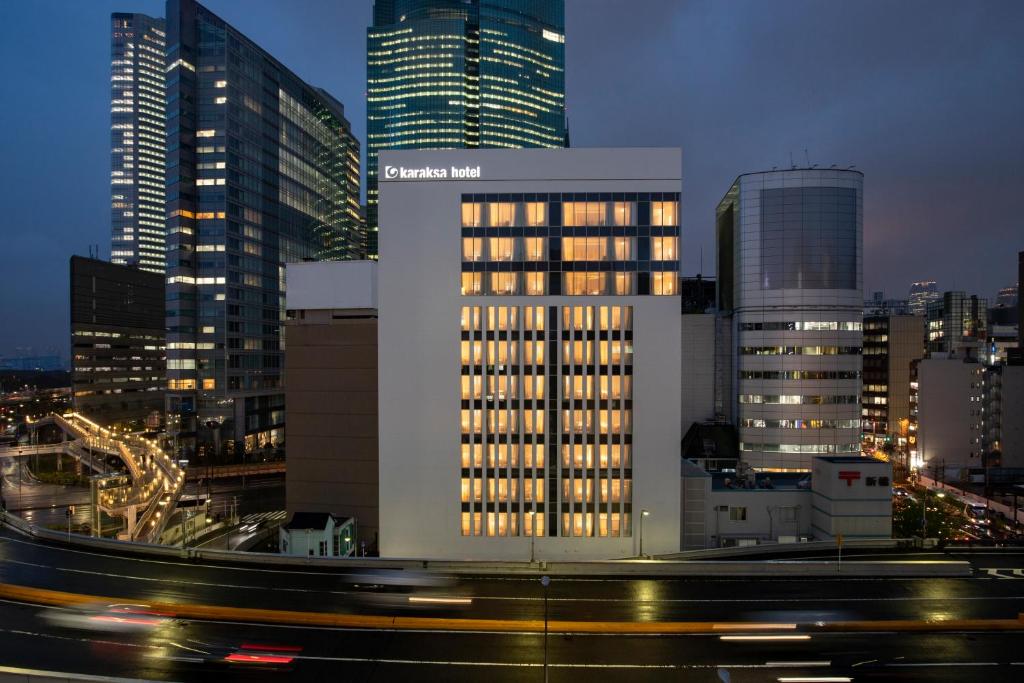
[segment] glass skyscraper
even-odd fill
[[[367,250],[370,257],[377,257],[377,213],[378,151],[385,149],[432,149],[488,147],[525,148],[566,146],[564,98],[564,0],[375,0],[373,24],[367,31]]]
[[[114,13],[111,18],[111,261],[116,264],[128,265],[163,274],[165,267],[165,72],[165,21],[142,14]]]
[[[167,286],[168,424],[184,448],[219,449],[228,455],[275,447],[283,442],[284,406],[282,375],[285,263],[307,260],[338,260],[360,257],[363,242],[359,206],[359,148],[341,104],[323,90],[308,85],[248,38],[193,0],[169,0],[167,67],[167,215],[168,255]]]

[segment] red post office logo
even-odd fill
[[[853,481],[861,479],[861,473],[858,471],[840,471],[838,474],[839,479],[846,481],[848,487],[852,486]]]

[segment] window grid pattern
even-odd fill
[[[678,193],[564,193],[556,194],[507,194],[463,195],[461,211],[462,227],[462,294],[497,296],[520,295],[676,295],[678,291],[679,249]]]
[[[506,536],[631,537],[632,439],[632,306],[464,306],[461,310],[461,533],[465,536]]]

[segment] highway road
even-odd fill
[[[711,622],[723,625],[724,633],[665,635],[555,633],[548,638],[551,681],[679,681],[719,681],[718,669],[727,669],[732,681],[759,681],[806,677],[847,677],[855,680],[1004,681],[1024,679],[1021,631],[982,631],[970,626],[941,633],[909,632],[881,623],[893,620],[939,621],[1015,618],[1024,608],[1024,550],[985,551],[968,554],[976,573],[974,578],[910,579],[734,579],[554,578],[549,589],[548,611],[550,620],[630,622]],[[56,627],[46,616],[63,611],[8,600],[0,602],[0,665],[169,680],[200,680],[225,677],[257,680],[347,676],[353,680],[543,681],[543,635],[529,629],[493,632],[486,628],[454,633],[444,626],[415,629],[324,628],[178,619],[136,636]],[[0,535],[0,582],[108,597],[131,603],[182,603],[336,613],[389,613],[387,607],[367,607],[362,593],[337,572],[298,568],[255,569],[125,557],[43,544],[5,530]],[[544,591],[535,577],[468,577],[446,591],[451,598],[471,598],[472,604],[457,613],[432,609],[414,614],[455,619],[541,620],[544,614]],[[288,663],[209,663],[210,656],[245,644],[287,654]],[[877,621],[860,632],[829,632],[818,623]],[[797,626],[767,633],[753,625],[766,623]],[[914,553],[909,558],[961,557],[967,554]]]

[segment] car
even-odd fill
[[[118,633],[148,633],[174,625],[174,615],[158,611],[145,604],[117,603],[110,604],[90,602],[67,608],[45,610],[42,617],[52,625],[67,629],[111,632]]]

